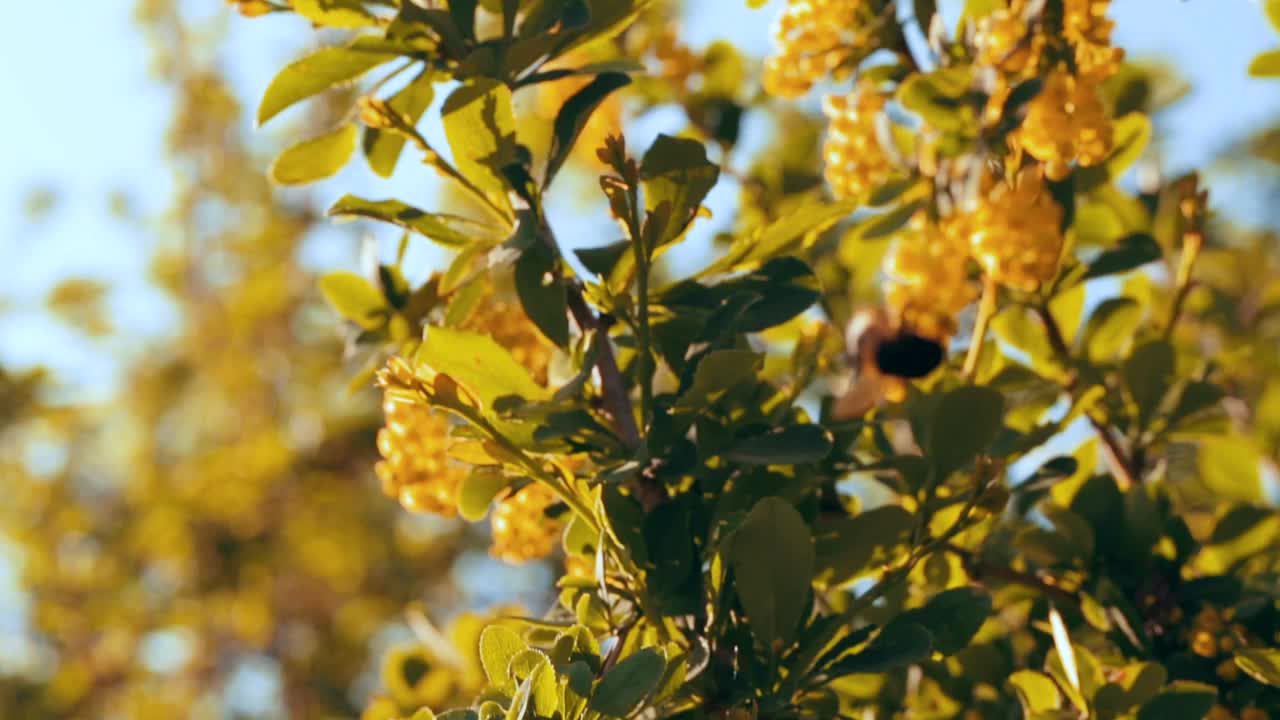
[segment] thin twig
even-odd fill
[[[1109,427],[1091,414],[1085,413],[1102,443],[1105,458],[1121,490],[1134,486],[1138,483],[1131,461]],[[1054,317],[1046,305],[1040,304],[1035,309],[1046,330],[1051,347],[1062,363],[1069,364],[1071,359],[1071,352]],[[1073,373],[1064,381],[1063,386],[1067,392],[1073,393],[1078,383],[1078,376]]]
[[[638,381],[641,391],[641,422],[643,427],[648,427],[651,419],[653,366],[651,352],[649,306],[650,257],[640,218],[639,189],[633,182],[628,182],[628,192],[629,216],[627,220],[628,230],[632,237],[636,264],[637,286],[638,331],[637,338],[639,347],[638,364]]]
[[[983,561],[975,552],[947,542],[942,549],[960,558],[971,575],[976,581],[981,582],[984,576],[996,577],[1007,582],[1031,588],[1053,598],[1077,606],[1081,603],[1075,594],[1060,587],[1050,584],[1040,577],[1029,573],[1019,571],[1002,564]]]
[[[1176,277],[1176,287],[1168,319],[1162,334],[1163,338],[1167,340],[1171,338],[1181,314],[1186,299],[1193,285],[1192,276],[1194,266],[1204,242],[1203,234],[1196,230],[1185,234],[1183,238],[1183,245]]]
[[[618,436],[627,447],[633,449],[639,446],[640,437],[629,397],[606,330],[587,304],[580,288],[570,282],[568,289],[568,304],[575,321],[583,331],[598,331],[602,333],[596,365],[600,378],[605,409],[613,419]]]
[[[971,381],[977,370],[989,325],[996,311],[997,303],[998,286],[988,273],[984,279],[983,291],[979,304],[969,347],[967,351],[962,373],[965,380]]]

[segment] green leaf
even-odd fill
[[[629,84],[632,80],[625,73],[607,72],[601,74],[567,100],[560,109],[554,122],[552,143],[547,163],[543,187],[549,186],[563,164],[593,112],[611,93]]]
[[[992,600],[990,595],[981,589],[972,587],[962,587],[944,591],[931,598],[925,606],[904,613],[893,622],[910,622],[920,625],[929,631],[933,639],[933,649],[946,655],[954,654],[969,644],[972,639],[992,612]]]
[[[602,277],[608,278],[620,259],[631,250],[631,242],[623,240],[600,247],[582,248],[574,250],[575,254],[585,267],[591,272]]]
[[[716,401],[725,391],[737,384],[755,378],[763,364],[763,357],[759,354],[746,350],[715,350],[701,360],[695,372],[693,382],[687,391],[680,396],[673,409],[677,411],[697,411]]]
[[[1261,451],[1256,442],[1250,438],[1236,436],[1207,437],[1200,442],[1196,453],[1200,480],[1204,487],[1221,497],[1251,502],[1260,502],[1264,496],[1260,470]]]
[[[1143,308],[1131,298],[1119,297],[1108,299],[1100,304],[1091,315],[1085,330],[1084,339],[1086,354],[1090,361],[1096,363],[1110,362],[1120,355],[1132,341],[1143,316]]]
[[[1027,717],[1038,717],[1042,713],[1050,713],[1060,708],[1062,699],[1056,684],[1051,678],[1043,673],[1031,670],[1021,670],[1012,674],[1007,681],[1013,686],[1023,707]]]
[[[1249,75],[1258,78],[1273,78],[1280,77],[1280,49],[1275,49],[1261,53],[1254,57],[1249,66],[1248,71]]]
[[[611,717],[626,717],[659,685],[666,667],[666,661],[661,652],[654,648],[643,648],[620,662],[604,675],[589,702],[589,707],[595,711]]]
[[[852,517],[841,518],[819,524],[815,539],[817,573],[829,586],[840,585],[883,567],[900,555],[908,542],[914,525],[914,517],[898,505],[888,505],[859,513]]]
[[[476,12],[477,6],[476,0],[451,0],[448,4],[448,11],[459,33],[464,39],[471,40],[475,39]]]
[[[369,27],[377,24],[377,18],[365,8],[359,0],[290,0],[294,11],[313,23],[325,27],[349,29]]]
[[[945,132],[961,133],[972,128],[975,120],[972,108],[964,102],[963,96],[967,88],[971,70],[965,66],[938,70],[925,74],[914,74],[899,86],[896,95],[897,100],[907,109],[917,114],[930,125]]]
[[[951,473],[968,465],[991,445],[1003,426],[1004,399],[1000,393],[989,388],[974,386],[964,386],[946,393],[940,401],[931,421],[926,444],[926,455],[934,469],[936,481],[941,482]]]
[[[681,236],[697,215],[702,202],[718,180],[720,168],[707,160],[705,146],[696,140],[665,135],[659,136],[643,157],[640,172],[644,190],[646,211],[652,212],[665,203],[669,206],[669,219],[661,237],[657,239],[650,251],[656,250]]]
[[[1164,397],[1174,377],[1175,363],[1174,349],[1167,341],[1155,340],[1143,344],[1134,349],[1123,365],[1123,375],[1132,397],[1139,409],[1138,422],[1141,427],[1145,427]]]
[[[766,647],[775,650],[791,642],[806,610],[815,561],[815,552],[811,533],[801,514],[786,500],[776,497],[767,497],[756,503],[734,535],[729,558],[735,574],[737,592],[756,639]]]
[[[889,210],[875,215],[860,223],[854,231],[855,235],[859,240],[866,241],[874,240],[886,237],[896,232],[906,225],[910,219],[921,207],[921,203],[917,201],[895,207]]]
[[[1113,128],[1113,148],[1108,158],[1098,165],[1078,170],[1077,189],[1082,192],[1087,192],[1121,176],[1128,168],[1136,162],[1145,150],[1151,139],[1152,127],[1150,118],[1142,112],[1133,112],[1115,120]]]
[[[287,149],[276,158],[268,172],[274,182],[283,185],[305,184],[334,175],[344,166],[356,148],[358,130],[354,124],[347,124],[331,132],[302,142]]]
[[[507,671],[508,676],[519,686],[512,699],[505,718],[512,720],[520,720],[530,716],[528,710],[533,709],[533,716],[551,718],[559,706],[559,698],[558,685],[554,671],[546,655],[541,651],[529,647],[518,652],[511,658]]]
[[[1185,386],[1174,409],[1170,413],[1170,420],[1172,424],[1215,406],[1226,396],[1224,390],[1217,385],[1204,381],[1192,381]]]
[[[1188,681],[1176,681],[1139,709],[1136,720],[1200,720],[1205,717],[1217,701],[1217,689],[1212,686]]]
[[[521,254],[515,265],[514,278],[516,289],[524,311],[544,335],[559,347],[567,347],[569,343],[569,330],[566,287],[559,271],[559,264],[555,255],[544,243],[536,242]]]
[[[491,238],[495,231],[487,226],[461,217],[428,213],[397,200],[371,201],[351,195],[344,195],[328,211],[328,215],[338,217],[361,217],[390,223],[419,234],[448,248],[457,249],[463,248],[487,237]]]
[[[441,110],[443,125],[452,152],[455,165],[462,175],[484,192],[499,207],[510,212],[507,184],[502,169],[515,160],[515,123],[510,90],[504,83],[488,78],[474,78],[459,86],[445,101]]]
[[[1152,662],[1126,666],[1123,671],[1124,677],[1120,684],[1110,682],[1102,686],[1094,696],[1094,704],[1102,717],[1117,717],[1153,699],[1165,685],[1168,673],[1162,665]]]
[[[1053,361],[1054,352],[1052,348],[1044,325],[1031,309],[1017,305],[1012,305],[999,312],[991,322],[991,329],[999,339],[1025,354],[1032,368],[1042,370]]]
[[[1270,648],[1244,648],[1237,651],[1234,660],[1239,668],[1259,682],[1276,687],[1280,687],[1280,649]]]
[[[354,273],[341,271],[327,274],[320,279],[319,284],[321,292],[326,300],[342,317],[355,323],[366,329],[375,329],[385,322],[389,309],[382,293],[370,282],[363,277]]]
[[[1103,251],[1091,262],[1082,280],[1086,280],[1103,276],[1128,272],[1148,263],[1160,259],[1162,253],[1159,245],[1149,234],[1137,233],[1124,238],[1116,247]]]
[[[507,350],[487,335],[441,327],[430,327],[416,356],[418,362],[450,377],[460,385],[466,388],[489,410],[499,398],[514,396],[530,400],[548,400],[551,392],[535,382],[527,369],[515,360]]]
[[[928,659],[932,651],[932,636],[925,628],[915,623],[894,621],[887,626],[861,651],[846,657],[832,665],[827,671],[832,677],[861,673],[882,673],[901,668]]]
[[[801,201],[798,205],[764,228],[749,234],[740,235],[720,258],[698,274],[703,276],[745,269],[795,251],[808,244],[819,233],[847,217],[862,205],[854,200],[833,203],[820,196],[812,196]]]
[[[464,479],[459,487],[457,505],[459,513],[464,519],[473,522],[481,520],[485,517],[494,498],[511,483],[499,468],[480,467],[475,469]]]
[[[370,168],[380,177],[388,178],[393,174],[406,141],[404,136],[396,132],[367,127],[363,140],[363,150]],[[434,98],[434,76],[428,72],[423,72],[409,84],[389,99],[387,103],[392,110],[407,118],[412,125],[416,125]]]
[[[1081,325],[1087,293],[1087,287],[1083,285],[1076,285],[1058,293],[1049,301],[1049,310],[1065,340],[1068,346],[1072,345]]]
[[[818,462],[830,453],[833,442],[831,434],[820,425],[807,424],[775,428],[740,440],[723,454],[730,461],[756,465],[793,465]]]
[[[500,690],[509,694],[515,690],[515,683],[510,674],[509,669],[512,659],[527,647],[526,642],[513,630],[502,625],[492,624],[481,632],[479,645],[481,665],[490,684]]]
[[[563,671],[567,681],[567,689],[584,699],[591,696],[594,682],[594,675],[585,661],[578,660],[567,664]]]
[[[353,47],[323,48],[290,64],[278,73],[268,86],[258,108],[257,121],[260,126],[290,106],[341,83],[353,80],[368,71],[395,58],[394,54],[366,50]]]

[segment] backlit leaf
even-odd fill
[[[1234,660],[1238,667],[1259,682],[1276,687],[1280,687],[1280,649],[1272,648],[1244,648],[1237,651]]]
[[[384,323],[389,309],[383,295],[373,284],[363,277],[354,273],[338,271],[330,273],[322,277],[319,282],[320,289],[327,302],[343,317],[367,329],[373,329]]]
[[[488,78],[475,78],[458,87],[445,101],[442,108],[443,125],[457,169],[502,209],[511,210],[507,194],[507,183],[501,169],[515,159],[515,123],[510,90],[505,84]]]
[[[476,240],[491,241],[494,230],[477,222],[454,216],[428,213],[397,200],[371,201],[351,195],[344,195],[328,211],[329,216],[342,217],[359,217],[387,222],[417,233],[448,248],[463,248]]]
[[[386,178],[393,174],[406,141],[404,136],[396,132],[374,128],[366,128],[362,144],[365,155],[371,169],[380,176]],[[433,77],[430,73],[423,73],[387,101],[388,106],[394,111],[404,116],[412,125],[416,125],[434,98]]]
[[[293,104],[322,92],[336,85],[359,77],[369,70],[395,58],[394,54],[361,49],[357,46],[324,48],[316,51],[288,65],[276,75],[265,91],[257,112],[257,123],[263,124]]]
[[[290,147],[278,156],[271,166],[269,173],[273,181],[282,185],[304,184],[332,176],[342,168],[355,150],[358,132],[355,124],[347,124],[331,132]]]
[[[527,369],[513,358],[508,350],[487,335],[441,327],[430,327],[417,353],[417,360],[436,371],[448,375],[478,398],[485,408],[491,408],[497,399],[511,396],[533,400],[544,400],[550,398],[550,391],[535,382]]]
[[[1259,78],[1273,78],[1280,77],[1280,49],[1263,52],[1254,57],[1250,64],[1248,69],[1249,75]]]

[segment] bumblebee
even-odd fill
[[[928,376],[944,362],[947,348],[943,342],[920,334],[894,321],[880,308],[866,308],[855,313],[846,330],[846,356],[855,373],[849,387],[834,403],[832,413],[836,420],[845,420],[861,416],[884,401],[898,401],[904,397],[907,381]]]

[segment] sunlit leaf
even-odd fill
[[[1248,71],[1251,76],[1261,78],[1273,78],[1280,77],[1280,49],[1276,50],[1272,50],[1261,53],[1254,57],[1249,66]]]
[[[457,169],[496,204],[509,212],[510,205],[507,195],[507,182],[501,170],[515,159],[515,123],[510,90],[506,85],[491,79],[477,77],[458,87],[445,101],[441,110],[444,128]]]
[[[290,0],[294,11],[316,24],[327,27],[348,29],[367,27],[378,24],[375,16],[367,10],[359,0]]]
[[[293,104],[322,92],[334,86],[357,78],[372,69],[395,58],[393,54],[362,49],[357,45],[349,47],[322,48],[287,66],[277,74],[266,89],[257,112],[257,123],[263,124]]]
[[[418,361],[437,372],[445,374],[470,391],[487,408],[491,408],[496,400],[505,397],[514,397],[534,400],[544,400],[550,397],[550,391],[535,382],[527,369],[513,358],[508,350],[486,335],[441,327],[428,328],[424,341],[417,352]]]
[[[363,149],[371,169],[380,176],[386,178],[393,174],[406,141],[404,136],[396,132],[374,128],[367,128],[363,140]],[[387,103],[390,109],[406,118],[411,125],[416,125],[434,98],[433,82],[435,78],[429,73],[423,73],[389,99]]]
[[[389,309],[382,293],[370,282],[362,276],[348,272],[333,272],[322,277],[319,282],[320,289],[327,302],[343,317],[368,329],[376,328],[385,322]]]
[[[270,168],[270,175],[273,181],[282,185],[305,184],[329,177],[337,173],[348,161],[355,149],[358,131],[354,124],[347,124],[331,132],[305,141],[286,150],[277,157]]]
[[[351,195],[344,195],[328,211],[329,215],[337,217],[361,217],[390,223],[412,231],[450,248],[461,248],[493,231],[475,222],[454,216],[431,214],[397,200],[370,201]]]
[[[1244,648],[1237,651],[1234,659],[1237,666],[1259,682],[1280,688],[1280,649],[1270,648]]]

